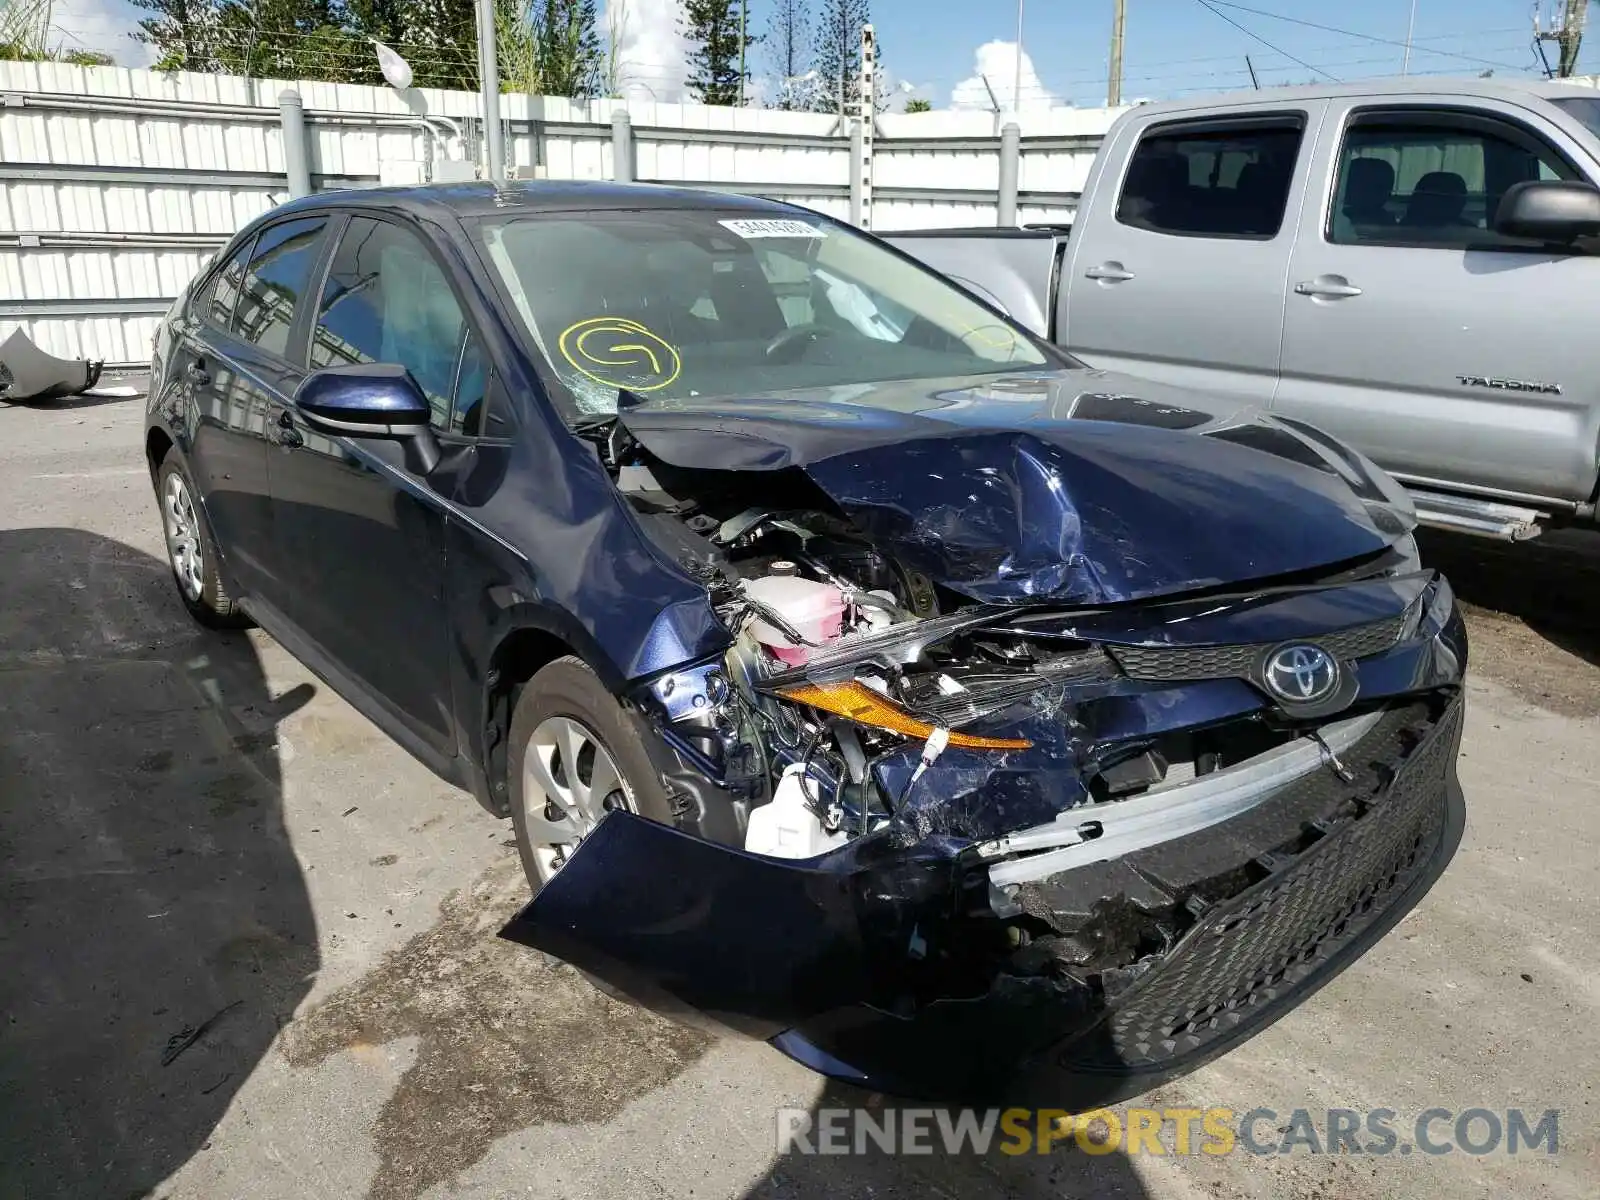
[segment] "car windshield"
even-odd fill
[[[539,215],[484,224],[483,236],[488,258],[536,345],[565,389],[569,417],[615,413],[622,388],[633,394],[623,405],[644,400],[757,396],[799,389],[830,389],[881,382],[981,375],[1055,366],[1031,339],[969,296],[868,238],[810,214],[775,216],[757,211],[657,210]]]
[[[1600,137],[1600,98],[1574,97],[1552,100],[1553,104],[1584,125],[1591,135]]]

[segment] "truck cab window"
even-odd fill
[[[1500,200],[1513,183],[1572,178],[1573,172],[1555,153],[1510,127],[1502,137],[1477,121],[1466,122],[1445,116],[1431,121],[1425,117],[1361,120],[1347,131],[1340,153],[1327,239],[1334,244],[1369,244],[1457,249],[1511,249],[1535,247],[1532,242],[1495,233],[1491,225]]]
[[[1130,163],[1116,209],[1119,223],[1152,232],[1183,236],[1265,239],[1275,237],[1282,224],[1302,137],[1299,121],[1278,119],[1266,125],[1254,126],[1230,122],[1220,128],[1214,121],[1188,128],[1158,127],[1141,138]]]

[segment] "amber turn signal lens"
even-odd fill
[[[779,689],[778,693],[787,699],[847,718],[859,724],[884,729],[909,737],[926,740],[936,727],[914,717],[875,691],[855,680],[825,684],[799,684]],[[952,732],[947,743],[953,747],[977,750],[1019,750],[1031,748],[1032,742],[1021,739],[992,738]]]

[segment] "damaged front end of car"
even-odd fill
[[[1181,586],[1145,586],[1161,563],[1159,535],[1116,570],[1085,540],[1024,561],[1041,537],[1059,537],[1071,491],[1050,480],[1056,470],[1110,474],[1114,449],[1076,446],[1072,463],[1028,435],[932,440],[895,449],[915,477],[939,479],[941,456],[960,458],[962,491],[992,479],[1010,506],[1003,521],[962,545],[872,518],[913,507],[857,481],[875,475],[833,452],[747,471],[706,469],[644,421],[607,432],[603,455],[642,526],[682,569],[701,580],[731,640],[724,651],[638,682],[628,700],[658,736],[676,827],[617,811],[606,817],[504,933],[565,960],[654,1008],[760,1036],[822,1073],[898,1094],[945,1100],[1009,1099],[1083,1108],[1134,1094],[1218,1054],[1276,1019],[1357,956],[1415,904],[1452,856],[1464,818],[1455,772],[1467,638],[1447,581],[1419,565],[1404,520],[1356,491],[1346,513],[1374,513],[1381,537],[1340,547],[1319,567],[1259,549],[1233,581],[1165,574]]]

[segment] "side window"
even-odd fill
[[[1186,126],[1157,126],[1142,137],[1133,153],[1118,201],[1117,218],[1121,224],[1154,232],[1185,236],[1264,239],[1276,236],[1282,224],[1304,129],[1301,119],[1288,117],[1258,122],[1211,122]]]
[[[469,330],[464,341],[449,425],[449,432],[467,437],[500,438],[510,436],[511,428],[504,412],[493,369],[478,337]]]
[[[1508,249],[1536,247],[1536,242],[1496,234],[1491,227],[1501,197],[1517,182],[1572,178],[1574,173],[1557,154],[1509,125],[1500,132],[1480,121],[1440,117],[1358,118],[1347,131],[1340,154],[1327,240],[1336,244],[1408,245],[1457,249],[1467,248]]]
[[[306,288],[321,248],[327,219],[319,217],[288,221],[268,227],[260,234],[244,274],[232,327],[235,336],[281,356],[287,354],[289,333],[293,324],[296,306]]]
[[[250,237],[213,277],[198,302],[197,311],[203,321],[222,331],[231,329],[236,302],[241,289],[246,266],[255,239]]]
[[[447,430],[466,328],[464,316],[442,268],[413,233],[393,223],[354,217],[345,227],[319,302],[309,355],[313,369],[345,364],[380,362],[405,366],[430,401],[434,426]]]

